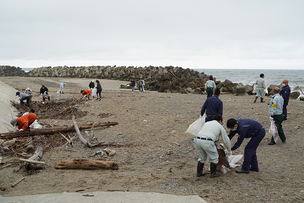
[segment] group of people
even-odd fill
[[[130,85],[132,88],[132,92],[134,92],[134,90],[136,87],[137,85],[139,89],[139,93],[143,93],[145,92],[144,87],[145,89],[145,81],[142,79],[141,79],[136,83],[138,84],[136,84],[134,79],[131,79],[131,83]]]
[[[101,100],[101,97],[102,87],[99,80],[96,80],[96,90],[95,88],[95,84],[93,79],[89,84],[89,89],[87,90],[81,90],[80,92],[85,100],[89,100],[90,99],[90,95],[93,95],[91,96],[96,97],[96,100]]]
[[[220,90],[213,86],[212,82],[207,81],[206,86],[208,95],[215,88],[213,96],[207,98],[201,109],[201,116],[205,116],[205,124],[194,140],[194,146],[199,156],[197,167],[197,176],[204,176],[203,169],[205,161],[209,156],[211,177],[217,177],[221,175],[216,172],[219,157],[215,143],[219,138],[221,136],[229,154],[234,150],[239,148],[245,138],[250,138],[250,140],[247,144],[244,150],[244,159],[241,170],[236,170],[236,173],[248,173],[251,171],[259,172],[258,162],[256,154],[256,150],[266,133],[264,127],[259,122],[249,119],[238,119],[230,118],[227,122],[227,127],[230,131],[228,135],[222,125],[223,103],[219,98],[220,94]],[[273,119],[278,130],[278,134],[283,144],[286,140],[282,125],[283,120],[287,120],[287,110],[286,108],[288,104],[290,93],[290,89],[288,85],[288,80],[284,80],[282,89],[276,86],[273,90],[273,95],[269,103],[269,113]],[[264,103],[263,97],[266,95],[261,91],[265,89],[264,74],[260,74],[260,79],[256,82],[257,86],[257,95],[254,102],[255,103],[258,97],[261,96],[261,102]],[[235,144],[231,148],[231,140],[235,134],[238,134],[238,138]],[[272,145],[276,144],[273,137],[268,145]],[[211,76],[209,79],[214,82]]]

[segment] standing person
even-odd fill
[[[19,90],[17,93],[16,91],[16,96],[19,96],[20,98],[20,104],[23,105],[24,104],[23,101],[26,100],[27,106],[30,106],[30,95],[24,93],[20,93]]]
[[[24,93],[28,95],[29,95],[29,103],[31,103],[32,97],[32,91],[29,87],[27,88],[26,88]]]
[[[141,78],[138,82],[139,92],[142,93],[143,93],[143,82]]]
[[[96,84],[97,92],[97,96],[96,94],[97,99],[95,100],[98,100],[98,94],[99,96],[99,100],[101,100],[101,97],[102,87],[99,81],[100,80],[96,80],[96,82],[97,86]]]
[[[145,89],[145,82],[142,78],[143,85],[142,83],[142,91],[145,92],[144,87]]]
[[[11,125],[16,126],[18,126],[18,131],[23,131],[29,127],[37,118],[37,116],[35,115],[33,110],[31,110],[30,113],[27,114],[16,119],[11,120]]]
[[[290,88],[288,84],[288,80],[284,79],[286,80],[283,80],[282,84],[283,86],[280,92],[280,94],[283,98],[284,99],[283,110],[283,114],[284,118],[282,119],[287,120],[287,106],[289,101],[290,93],[290,91],[291,93]]]
[[[46,98],[50,101],[50,96],[48,94],[48,88],[43,85],[42,86],[40,89],[40,95],[42,95],[43,101],[44,103]]]
[[[216,90],[215,88],[214,96],[207,98],[204,104],[201,109],[201,116],[203,116],[206,110],[206,113],[207,117],[205,118],[205,122],[211,121],[216,114],[218,114],[222,116],[223,108],[223,103],[219,98],[220,94],[220,90],[217,88]]]
[[[197,177],[204,176],[203,169],[205,161],[206,163],[207,156],[209,157],[210,165],[211,176],[209,177],[217,177],[221,175],[218,173],[216,173],[219,156],[217,150],[215,143],[219,138],[219,136],[221,136],[229,154],[231,154],[231,144],[225,130],[221,124],[222,122],[222,117],[219,115],[215,115],[213,120],[209,122],[205,123],[205,124],[201,130],[197,135],[197,138],[194,139],[194,146],[199,156],[197,168]]]
[[[283,109],[284,101],[283,97],[279,94],[280,90],[280,88],[279,87],[275,87],[273,91],[274,96],[272,98],[269,104],[269,113],[274,120],[276,126],[278,131],[278,134],[283,143],[285,143],[286,139],[282,126],[283,118],[284,120]],[[276,144],[272,136],[270,144],[269,142],[268,145],[272,145]]]
[[[133,78],[131,81],[132,92],[134,92],[135,84],[135,82]]]
[[[81,93],[83,97],[85,100],[89,100],[89,97],[91,93],[91,90],[81,90]]]
[[[63,89],[65,87],[65,83],[60,83],[59,85],[60,87],[59,92],[60,94],[64,94]]]
[[[209,80],[207,81],[205,85],[207,89],[206,90],[207,94],[207,98],[212,97],[213,93],[216,88],[216,85],[213,79],[213,77],[211,74],[209,77]]]
[[[91,91],[92,91],[92,90],[95,86],[94,81],[93,79],[89,84],[89,87]]]
[[[228,136],[231,140],[237,132],[239,134],[238,139],[237,141],[231,149],[232,151],[238,148],[242,143],[245,137],[246,138],[251,138],[247,145],[246,146],[244,152],[244,161],[241,170],[236,170],[236,173],[248,173],[251,171],[249,170],[258,172],[259,171],[257,158],[256,154],[256,150],[262,139],[264,138],[265,134],[265,130],[263,126],[258,122],[250,119],[244,119],[236,120],[232,118],[227,121],[227,128],[231,129],[229,134]]]
[[[262,73],[261,72],[260,77],[256,82],[255,84],[256,84],[257,88],[257,92],[254,102],[255,104],[257,99],[260,95],[261,99],[261,103],[265,103],[265,101],[263,101],[265,94],[265,89],[266,87],[264,78],[264,74]]]

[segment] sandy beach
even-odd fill
[[[15,89],[21,91],[29,87],[34,91],[32,100],[38,102],[42,101],[39,92],[41,85],[46,85],[53,103],[68,99],[73,99],[78,101],[76,108],[86,112],[85,116],[76,119],[78,124],[85,124],[97,122],[118,122],[118,125],[107,128],[94,128],[94,135],[101,142],[114,142],[126,146],[118,147],[108,147],[116,151],[116,155],[107,159],[118,163],[119,169],[114,171],[110,170],[59,170],[54,168],[55,164],[63,160],[82,158],[92,158],[96,152],[105,147],[93,148],[87,148],[76,138],[74,146],[67,146],[65,140],[59,134],[57,143],[62,143],[57,146],[48,146],[41,160],[47,163],[46,167],[32,175],[28,175],[22,171],[15,172],[20,164],[14,160],[17,156],[6,157],[5,153],[1,152],[5,162],[13,162],[12,166],[0,170],[0,185],[6,186],[6,191],[0,191],[1,196],[12,196],[82,191],[89,192],[106,191],[153,192],[178,195],[197,195],[208,202],[304,202],[303,137],[304,120],[303,116],[304,102],[291,99],[288,106],[288,120],[282,123],[287,140],[284,144],[280,141],[274,146],[267,145],[270,140],[268,104],[270,97],[265,98],[266,103],[253,103],[254,96],[236,96],[227,93],[219,95],[224,105],[224,128],[229,118],[244,119],[252,119],[261,123],[265,128],[267,133],[257,150],[260,172],[251,172],[247,174],[236,174],[234,169],[218,178],[211,179],[207,168],[208,160],[204,169],[208,174],[203,177],[196,177],[196,167],[198,156],[193,148],[193,136],[184,133],[189,125],[199,117],[201,108],[207,95],[161,93],[149,91],[143,93],[133,92],[129,89],[119,89],[120,84],[127,84],[123,81],[107,80],[100,80],[103,89],[101,102],[96,100],[80,101],[81,96],[80,89],[87,89],[91,79],[79,78],[0,77],[0,81],[7,84],[4,92],[10,92],[6,95],[1,90],[1,102],[8,104],[8,100],[15,100]],[[44,126],[67,126],[72,125],[71,116],[63,118],[41,118],[40,111],[35,111],[40,124]],[[1,127],[1,133],[11,130],[8,126],[9,121],[17,114],[10,109],[1,107]],[[244,148],[249,140],[245,139],[241,146],[232,154],[243,154]],[[57,94],[60,82],[66,82],[65,94]],[[27,178],[12,189],[9,185],[23,177]],[[232,145],[236,142],[236,135],[231,141]],[[69,137],[74,137],[76,133],[70,133]]]

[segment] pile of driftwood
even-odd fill
[[[95,137],[94,139],[94,132],[93,134],[94,127],[106,127],[113,126],[119,124],[116,122],[110,122],[81,125],[78,126],[76,122],[74,115],[72,118],[73,126],[69,127],[50,128],[36,129],[14,132],[4,133],[0,134],[0,139],[7,139],[2,145],[7,148],[12,152],[13,152],[12,156],[17,156],[20,162],[24,162],[21,167],[27,171],[31,171],[44,168],[45,162],[40,161],[43,155],[44,148],[46,148],[49,146],[43,146],[39,140],[33,138],[34,136],[38,137],[54,135],[54,134],[62,136],[67,142],[63,145],[69,145],[73,146],[73,142],[76,137],[80,138],[79,139],[85,146],[90,148],[104,146],[120,146],[120,144],[99,142]],[[66,160],[56,164],[55,167],[57,169],[105,169],[118,170],[118,164],[112,161],[107,161],[96,159],[76,159],[72,160]],[[86,140],[82,135],[80,130],[91,129],[90,132],[85,131],[90,139]],[[114,150],[105,149],[99,152],[106,153],[112,155],[116,154]],[[76,132],[76,136],[72,137],[72,138],[63,134],[69,132]],[[9,166],[12,164],[8,164],[0,168],[1,169]],[[48,143],[48,145],[52,145],[52,143]],[[30,156],[31,152],[34,155]],[[62,137],[61,139],[61,145],[62,143]]]

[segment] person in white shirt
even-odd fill
[[[231,154],[231,143],[229,138],[223,126],[221,125],[222,121],[222,116],[217,114],[218,115],[215,115],[212,121],[206,122],[200,132],[198,133],[197,138],[194,139],[194,146],[199,156],[197,168],[197,177],[204,176],[203,170],[204,164],[207,159],[207,155],[209,158],[210,164],[211,176],[209,177],[216,177],[220,176],[220,174],[216,172],[219,155],[218,156],[217,148],[215,143],[219,138],[219,136],[221,136],[229,154]]]
[[[257,93],[255,98],[254,103],[256,103],[256,100],[259,98],[257,97],[261,97],[261,103],[265,103],[265,101],[263,101],[265,95],[265,91],[264,90],[266,87],[264,78],[264,74],[262,74],[264,73],[260,74],[260,78],[256,81]]]

